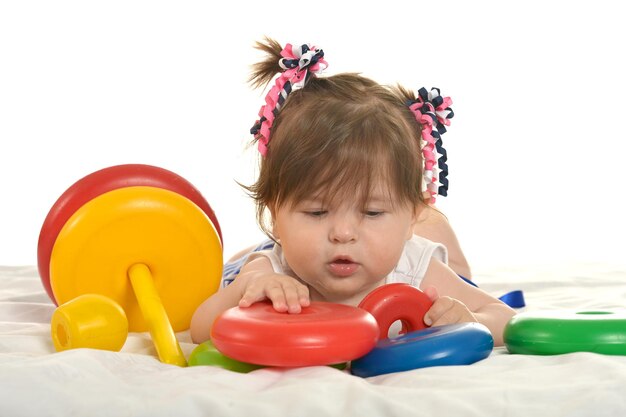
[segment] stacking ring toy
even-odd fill
[[[160,188],[172,191],[189,199],[205,212],[211,221],[222,241],[221,229],[214,212],[207,201],[193,185],[180,176],[168,170],[154,166],[141,164],[124,164],[105,168],[90,174],[76,182],[61,195],[52,207],[44,221],[40,232],[38,244],[38,271],[45,289],[52,301],[58,305],[50,284],[49,263],[54,244],[61,229],[76,210],[92,199],[102,194],[116,189],[134,186],[146,186]]]
[[[484,325],[476,323],[464,323],[427,328],[422,319],[432,305],[432,301],[420,290],[407,284],[395,283],[379,287],[368,294],[358,306],[374,314],[380,329],[380,339],[372,351],[360,358],[352,361],[351,372],[355,375],[365,377],[420,368],[429,366],[458,365],[470,364],[482,359],[489,355],[493,348],[493,339],[489,331]],[[397,320],[401,321],[404,335],[394,338],[388,338],[389,328]]]
[[[396,338],[380,340],[372,351],[363,357],[352,362],[351,373],[361,377],[369,377],[384,374],[434,366],[468,365],[488,357],[493,348],[493,339],[491,333],[484,325],[477,323],[460,323],[433,327],[408,333]]]
[[[358,307],[367,311],[373,315],[378,323],[380,331],[379,339],[384,339],[388,337],[389,329],[394,322],[399,321],[402,323],[402,333],[405,333],[422,329],[427,327],[423,321],[424,316],[432,305],[432,300],[420,290],[408,284],[400,283],[392,283],[377,288],[370,292],[360,303]]]
[[[160,361],[184,366],[186,362],[173,332],[187,329],[195,308],[218,289],[222,266],[222,247],[218,232],[206,211],[188,197],[189,190],[185,189],[185,194],[156,186],[130,186],[103,188],[88,200],[84,188],[70,187],[78,192],[66,198],[65,203],[54,207],[48,216],[40,237],[39,255],[47,252],[46,244],[52,243],[48,268],[40,264],[40,272],[44,286],[48,281],[54,301],[61,305],[83,294],[100,294],[118,303],[127,314],[130,331],[150,331]],[[135,179],[130,173],[127,182],[122,179],[125,165],[114,170],[116,181],[121,184],[134,183]],[[153,169],[141,170],[147,183]],[[66,218],[56,236],[51,236],[58,225]],[[99,177],[95,172],[86,183],[90,183]],[[109,171],[100,171],[106,180]],[[48,270],[49,276],[41,272]]]
[[[261,365],[256,365],[235,360],[226,356],[216,349],[212,342],[209,340],[198,345],[192,352],[189,357],[188,362],[189,366],[214,366],[240,373],[247,373],[264,367]]]
[[[188,359],[188,366],[213,366],[241,373],[248,373],[255,370],[265,368],[263,365],[256,365],[235,360],[221,353],[213,344],[210,340],[208,340],[198,345],[191,353]],[[329,366],[343,371],[347,366],[347,362],[335,364],[328,365]]]
[[[124,311],[119,305],[109,298],[96,294],[84,294],[62,305],[54,311],[51,321],[51,333],[54,345],[57,351],[79,348],[87,348],[119,351],[123,346],[127,338],[128,330],[128,321]]]
[[[578,352],[591,352],[610,355],[626,355],[626,312],[594,311],[582,312],[560,311],[562,312],[521,313],[511,318],[505,327],[503,336],[505,344],[510,353],[544,355],[551,355]]]
[[[346,362],[364,355],[374,347],[379,331],[375,318],[364,310],[350,306],[325,302],[313,302],[307,307],[303,307],[299,314],[277,313],[270,302],[260,302],[246,308],[233,307],[221,314],[215,321],[211,330],[211,339],[218,350],[224,354],[239,361],[270,366],[289,367],[325,365]]]

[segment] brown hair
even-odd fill
[[[258,180],[252,185],[245,188],[256,202],[258,223],[269,236],[271,230],[265,222],[266,208],[274,209],[286,204],[295,204],[313,195],[326,201],[331,201],[342,194],[356,195],[365,206],[375,180],[383,178],[389,185],[388,193],[399,203],[417,207],[422,201],[422,178],[423,164],[420,149],[421,129],[405,102],[416,99],[413,93],[401,87],[386,87],[358,74],[344,73],[326,77],[312,77],[303,88],[290,94],[273,123],[267,155],[261,159]],[[266,38],[264,43],[257,43],[257,47],[268,54],[267,59],[254,66],[250,81],[256,88],[267,84],[280,69],[278,62],[282,48],[276,41]]]

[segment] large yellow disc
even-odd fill
[[[192,202],[179,194],[161,188],[138,186],[117,189],[103,194],[89,201],[76,211],[65,224],[55,241],[50,260],[50,281],[55,298],[60,305],[82,294],[93,293],[110,297],[122,306],[128,318],[130,331],[145,331],[148,327],[144,320],[128,276],[128,270],[133,264],[142,263],[149,267],[158,294],[166,311],[174,331],[186,330],[189,326],[191,317],[197,306],[218,289],[222,270],[222,249],[218,233],[206,214]]]

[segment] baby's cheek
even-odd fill
[[[310,277],[314,277],[318,275],[321,262],[316,254],[313,250],[303,250],[290,248],[291,250],[284,250],[283,253],[285,260],[296,276],[305,284],[312,284]],[[306,248],[308,245],[302,245]]]
[[[377,251],[372,251],[368,257],[367,255],[367,260],[374,275],[384,277],[390,274],[396,267],[400,259],[403,250],[398,251],[388,247],[386,248],[382,248]]]

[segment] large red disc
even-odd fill
[[[216,319],[211,331],[211,339],[216,348],[225,355],[240,361],[262,365],[288,367],[326,365],[350,361],[366,354],[375,346],[379,331],[374,317],[364,310],[352,306],[323,302],[313,302],[298,314],[278,313],[269,302],[260,302],[246,308],[235,307],[226,311]]]

